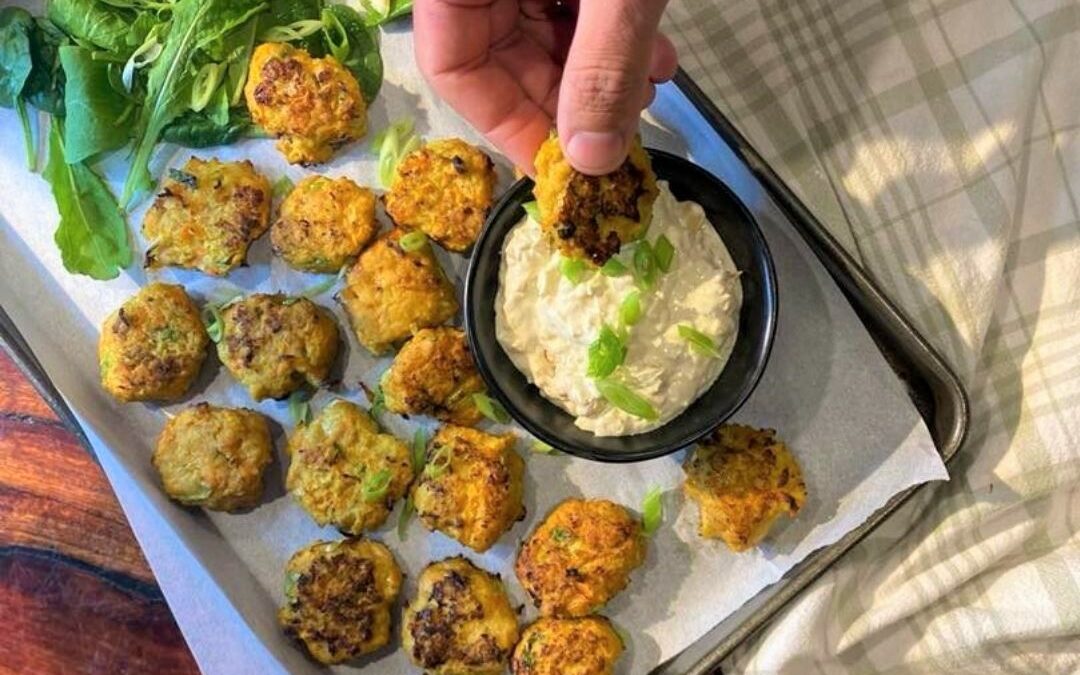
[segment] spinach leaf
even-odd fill
[[[91,44],[104,50],[125,57],[132,51],[135,45],[130,44],[131,25],[121,11],[107,4],[93,0],[49,0],[47,7],[47,16],[59,28],[76,39]]]
[[[327,7],[323,11],[331,14],[336,18],[344,32],[346,40],[347,55],[341,60],[344,66],[350,70],[356,78],[366,102],[370,104],[375,98],[381,86],[383,78],[383,65],[380,53],[377,34],[365,24],[364,19],[354,10],[348,6],[335,4]]]
[[[0,107],[13,108],[22,95],[23,89],[32,67],[30,36],[33,26],[32,16],[25,10],[15,7],[0,8]]]
[[[50,184],[60,216],[60,223],[55,235],[55,242],[60,250],[64,266],[69,272],[83,274],[99,280],[115,278],[132,260],[125,222],[117,202],[102,179],[83,163],[68,164],[65,158],[62,129],[59,120],[54,118],[50,129],[48,162],[43,175]]]
[[[258,30],[259,34],[274,26],[287,25],[297,21],[306,20],[319,20],[323,7],[323,0],[269,0],[269,9],[265,14],[261,15],[258,24]],[[326,49],[320,35],[316,33],[293,44],[304,49],[317,58],[325,55]]]
[[[250,0],[179,0],[174,4],[172,25],[165,40],[162,53],[150,68],[147,78],[147,95],[135,125],[135,152],[121,198],[122,204],[128,204],[136,194],[150,189],[152,182],[148,164],[152,152],[165,127],[188,108],[195,73],[191,66],[196,54],[243,24],[265,8],[265,4]]]
[[[65,150],[67,161],[72,164],[84,161],[100,153],[125,146],[130,138],[130,125],[125,123],[125,118],[131,115],[131,103],[113,89],[109,81],[109,63],[94,60],[90,48],[69,45],[60,48],[60,58],[66,78],[65,101],[66,118],[65,127]]]
[[[47,19],[37,19],[33,30],[30,34],[30,41],[32,68],[23,90],[23,95],[29,103],[38,109],[56,115],[64,115],[64,93],[65,79],[59,58],[59,47],[69,42],[66,36]]]

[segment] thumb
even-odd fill
[[[659,22],[666,0],[581,0],[576,26],[566,61],[558,98],[557,125],[564,152],[572,165],[581,172],[594,175],[612,172],[621,164],[637,131],[640,112],[651,96],[650,65]]]

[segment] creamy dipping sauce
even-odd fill
[[[639,321],[627,329],[625,361],[608,379],[622,383],[651,404],[658,416],[651,420],[629,414],[607,402],[588,375],[589,348],[604,325],[619,326],[619,308],[625,298],[637,288],[633,274],[610,278],[591,267],[576,286],[560,272],[561,256],[544,236],[538,223],[526,216],[508,235],[503,247],[496,310],[496,337],[517,368],[551,401],[575,417],[575,425],[598,436],[622,436],[642,433],[660,427],[683,412],[714,383],[729,358],[736,337],[742,297],[739,275],[725,245],[697,203],[677,201],[662,181],[646,239],[652,244],[664,234],[676,250],[668,273],[659,273],[653,288],[640,291],[642,313]],[[680,326],[689,326],[711,339],[716,349],[712,356],[695,349],[680,332]],[[617,257],[633,271],[631,244]]]

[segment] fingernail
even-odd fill
[[[565,150],[571,164],[581,172],[594,175],[608,173],[616,169],[625,158],[627,149],[625,139],[621,134],[614,132],[602,132],[580,131],[572,134],[566,145]]]

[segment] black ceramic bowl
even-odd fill
[[[668,182],[676,199],[697,201],[726,245],[741,275],[743,297],[737,338],[729,360],[714,385],[680,415],[661,427],[639,435],[600,438],[575,426],[573,417],[543,397],[510,360],[496,338],[495,309],[502,245],[507,234],[524,216],[523,204],[532,200],[532,180],[520,179],[496,202],[473,251],[465,282],[464,319],[469,341],[479,370],[490,391],[522,427],[547,444],[578,456],[605,462],[635,462],[668,454],[694,443],[732,415],[744,403],[758,382],[770,354],[777,314],[777,289],[772,260],[765,239],[747,209],[723,183],[706,171],[688,161],[665,152],[649,150],[657,177]]]

